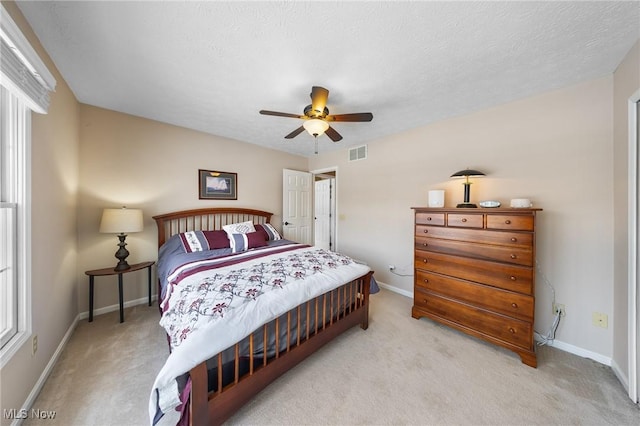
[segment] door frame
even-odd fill
[[[640,106],[640,89],[629,98],[628,105],[629,138],[628,155],[628,223],[629,236],[628,245],[628,308],[629,312],[628,325],[629,334],[628,339],[628,359],[629,383],[628,394],[634,403],[638,403],[640,380],[640,373],[638,369],[640,353],[638,335],[640,328],[638,313],[640,309],[640,280],[638,263],[639,247],[639,222],[638,218],[640,193],[638,162],[639,145],[640,135],[638,129],[640,122],[638,117]]]
[[[334,222],[334,242],[335,246],[331,249],[336,252],[340,251],[339,250],[339,229],[338,213],[339,209],[338,204],[338,183],[339,177],[338,166],[333,166],[331,167],[323,168],[310,171],[312,175],[312,182],[315,182],[315,176],[332,172],[335,174],[334,187],[335,199]],[[314,201],[314,205],[312,207],[312,211],[315,211],[315,194],[314,192],[312,199]],[[314,190],[316,185],[313,185]]]
[[[317,202],[322,202],[322,198],[319,199],[317,190],[319,183],[328,184],[328,199],[324,200],[328,202],[329,213],[328,230],[329,237],[328,248],[331,251],[335,251],[335,175],[321,174],[323,175],[314,175],[314,204],[313,208],[314,212],[314,245],[318,243],[318,237],[317,233],[318,229],[318,219]],[[321,176],[320,178],[316,178],[315,176]]]

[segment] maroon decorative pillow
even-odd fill
[[[269,240],[269,238],[268,234],[262,226],[261,224],[254,224],[256,231],[260,233],[264,236],[265,240]]]
[[[179,234],[184,251],[187,253],[217,249],[230,247],[230,242],[225,231],[220,230],[218,231],[190,231]]]
[[[264,237],[263,232],[258,231],[241,234],[230,234],[229,239],[233,254],[245,251],[249,249],[268,245]]]
[[[209,249],[213,249],[230,248],[230,242],[226,232],[223,230],[217,230],[215,231],[203,231],[204,236],[209,244]]]
[[[275,240],[279,240],[282,238],[281,237],[275,228],[271,225],[267,223],[263,224],[254,224],[256,231],[262,232],[265,237],[265,240],[270,241]]]

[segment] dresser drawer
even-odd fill
[[[447,225],[454,227],[477,228],[483,228],[483,214],[477,214],[449,213],[447,216]]]
[[[527,215],[504,215],[493,214],[487,215],[486,222],[486,228],[489,229],[510,230],[533,231],[534,227],[534,217]]]
[[[503,290],[450,277],[418,270],[416,270],[415,286],[424,290],[486,309],[528,321],[533,321],[534,311],[534,297]]]
[[[533,246],[533,234],[524,232],[491,231],[487,230],[443,227],[434,227],[426,225],[415,225],[415,236],[429,237],[442,239],[483,243],[510,246],[516,246],[525,248]]]
[[[440,226],[444,226],[445,222],[445,213],[433,213],[417,212],[415,215],[415,224],[424,224]]]
[[[479,259],[491,260],[527,266],[533,266],[533,254],[531,249],[514,247],[507,247],[495,245],[491,245],[460,241],[448,240],[415,236],[415,249],[434,251],[441,253],[471,257]]]
[[[434,272],[451,276],[525,294],[531,295],[533,288],[533,270],[529,267],[511,265],[489,261],[460,257],[422,250],[415,250],[414,268]]]
[[[476,331],[482,334],[496,338],[526,349],[531,349],[533,344],[532,339],[532,323],[486,311],[466,304],[458,302],[418,289],[415,294],[414,303],[421,309],[434,315]]]

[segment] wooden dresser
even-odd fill
[[[537,366],[534,338],[535,252],[535,215],[540,209],[489,208],[467,209],[427,208],[415,207],[414,302],[411,315],[415,318],[426,317],[513,351],[519,354],[523,363],[533,367]]]

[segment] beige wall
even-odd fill
[[[321,155],[310,159],[310,170],[338,166],[338,246],[340,250],[367,261],[376,272],[378,280],[408,292],[412,292],[413,278],[396,276],[387,272],[387,265],[394,264],[401,273],[412,274],[413,246],[412,206],[426,206],[428,189],[446,189],[446,206],[453,206],[462,201],[463,189],[461,183],[448,178],[452,173],[468,167],[484,171],[488,176],[472,181],[471,201],[494,199],[508,205],[510,198],[527,197],[544,210],[538,217],[537,253],[541,270],[555,288],[557,302],[565,304],[567,313],[559,327],[556,339],[607,357],[612,357],[612,330],[592,326],[591,314],[595,311],[605,313],[613,320],[613,184],[612,101],[613,77],[608,77],[412,130],[371,142],[368,146],[368,160],[348,163],[346,151]],[[546,332],[552,321],[550,288],[545,284],[542,273],[537,276],[536,330]]]
[[[157,259],[157,228],[151,216],[177,210],[218,206],[239,206],[266,210],[274,213],[273,223],[280,230],[282,203],[282,168],[307,170],[307,159],[243,142],[236,141],[82,104],[80,130],[82,143],[80,158],[80,184],[78,214],[78,312],[86,312],[88,308],[88,286],[84,270],[115,266],[116,235],[98,233],[102,208],[123,206],[142,209],[144,214],[144,232],[127,236],[130,263]],[[215,170],[238,173],[238,201],[198,200],[198,169]],[[96,278],[95,309],[117,304],[117,277]],[[146,271],[124,275],[125,301],[147,297]]]
[[[1,378],[1,409],[21,408],[77,315],[77,280],[76,213],[78,182],[79,140],[79,109],[77,101],[21,14],[14,2],[1,2],[57,80],[56,92],[51,95],[51,106],[47,115],[32,113],[32,275],[31,279],[32,325],[33,333],[38,334],[38,352],[32,357],[30,340],[19,350],[0,372]],[[9,424],[3,415],[1,424]]]
[[[640,89],[640,41],[633,46],[614,74],[614,191],[614,233],[615,237],[614,254],[614,308],[616,313],[615,322],[613,326],[614,334],[613,361],[624,376],[628,376],[628,296],[628,236],[629,232],[628,223],[628,159],[629,137],[628,106],[629,98]]]

